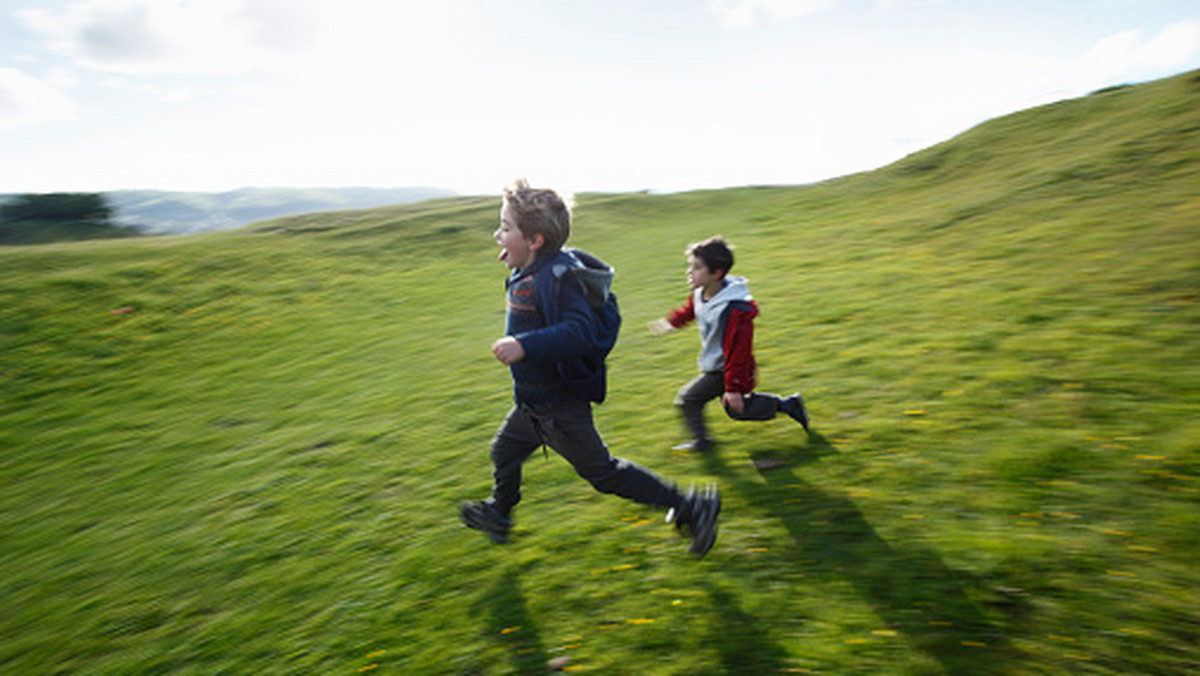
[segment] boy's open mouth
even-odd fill
[[[507,261],[508,255],[508,251],[506,248],[502,247],[501,251],[498,255],[498,259],[502,261]]]

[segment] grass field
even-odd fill
[[[1200,667],[1200,71],[1009,115],[883,169],[810,186],[580,196],[572,242],[612,262],[625,323],[610,362],[610,399],[595,414],[611,449],[681,484],[717,480],[725,496],[721,535],[709,557],[695,561],[659,511],[596,493],[553,453],[531,458],[513,543],[497,547],[458,523],[457,506],[490,490],[489,440],[510,404],[509,377],[487,348],[503,330],[503,266],[494,259],[498,197],[457,198],[379,209],[292,217],[219,234],[0,249],[0,280],[0,672],[15,674],[540,674],[557,657],[571,670],[603,674],[1186,674]],[[815,425],[809,438],[790,420],[740,424],[709,413],[720,447],[707,456],[670,451],[684,435],[670,401],[695,370],[695,334],[653,338],[643,326],[685,300],[684,245],[715,233],[730,238],[763,311],[756,328],[761,390],[805,393]]]

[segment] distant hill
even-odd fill
[[[258,221],[289,215],[324,211],[362,209],[453,196],[454,191],[424,187],[388,188],[348,187],[344,188],[247,188],[217,193],[141,190],[119,191],[106,193],[117,213],[116,222],[153,233],[174,234],[236,228]]]
[[[152,234],[179,234],[236,228],[258,221],[291,215],[324,211],[361,209],[454,196],[453,190],[424,187],[383,188],[350,187],[346,188],[246,188],[223,192],[192,192],[149,190],[127,190],[102,193],[115,211],[114,223]],[[14,194],[0,194],[0,203],[10,198]]]

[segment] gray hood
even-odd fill
[[[594,308],[603,305],[607,298],[616,270],[595,256],[579,249],[567,248],[561,252],[567,256],[556,257],[551,266],[551,271],[555,278],[570,274],[581,281],[587,300]]]

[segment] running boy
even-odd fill
[[[756,376],[756,363],[753,353],[753,320],[758,314],[758,307],[748,290],[746,277],[727,277],[734,262],[732,249],[720,236],[688,246],[688,281],[693,291],[686,304],[672,311],[667,317],[651,323],[649,329],[656,335],[664,335],[696,319],[700,333],[701,349],[698,361],[700,374],[678,392],[675,402],[693,439],[675,447],[676,450],[706,451],[713,447],[714,442],[707,432],[702,409],[708,401],[720,397],[728,416],[737,420],[771,420],[782,410],[808,430],[809,420],[803,399],[798,393],[785,398],[772,394],[754,392]]]
[[[504,190],[499,226],[493,235],[501,248],[499,259],[508,266],[506,335],[492,343],[493,356],[511,369],[515,403],[492,441],[491,456],[494,465],[492,497],[463,504],[460,515],[466,525],[482,531],[497,543],[506,542],[512,523],[512,511],[521,498],[522,462],[544,444],[565,458],[597,490],[645,504],[668,508],[667,520],[691,535],[690,552],[703,557],[716,539],[720,497],[714,485],[686,495],[635,463],[612,456],[594,426],[590,401],[604,400],[603,354],[597,356],[595,338],[599,332],[594,308],[607,300],[614,270],[588,253],[562,248],[570,234],[571,208],[553,190],[533,189],[523,178]],[[581,373],[593,376],[580,380]]]

